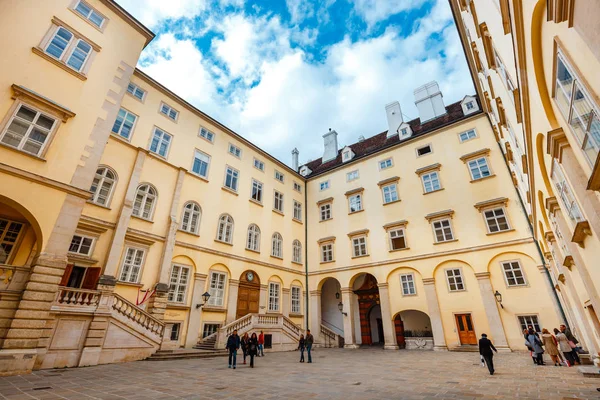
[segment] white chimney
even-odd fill
[[[403,119],[400,105],[398,101],[393,102],[386,105],[386,110],[388,126],[387,139],[393,136],[398,135],[398,130],[400,126],[403,122]]]
[[[294,148],[291,153],[292,153],[292,168],[294,171],[298,171],[299,163],[299,152],[297,148]]]
[[[337,137],[338,133],[330,128],[328,132],[323,135],[324,143],[324,151],[322,159],[322,163],[325,163],[334,159],[337,157],[338,148]]]
[[[446,114],[446,110],[443,101],[443,97],[438,84],[436,81],[432,81],[414,90],[415,104],[417,106],[421,122],[422,123]]]

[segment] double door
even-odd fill
[[[472,321],[471,314],[456,314],[455,317],[461,345],[476,345],[478,344],[476,335],[474,330]]]
[[[240,284],[238,291],[237,310],[236,319],[240,318],[250,313],[258,313],[259,309],[260,285],[248,285]]]

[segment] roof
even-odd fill
[[[155,35],[153,32],[134,17],[126,10],[122,7],[114,0],[101,0],[103,4],[109,8],[114,12],[120,16],[130,25],[136,30],[144,36],[146,40],[144,46],[145,47],[154,39]]]
[[[399,135],[395,135],[387,139],[387,130],[364,140],[345,147],[350,147],[355,155],[352,161],[377,153],[402,142],[406,142],[423,135],[438,129],[482,113],[481,108],[481,104],[479,104],[480,111],[468,115],[464,115],[461,105],[462,100],[446,106],[446,114],[434,119],[421,124],[420,117],[407,122],[410,126],[412,133],[411,137],[401,141]],[[321,174],[346,164],[342,162],[342,150],[338,150],[337,158],[322,164],[322,158],[317,159],[305,164],[312,172],[306,176],[307,179]],[[479,103],[481,103],[477,95],[473,95]]]

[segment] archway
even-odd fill
[[[260,289],[260,280],[257,274],[251,270],[246,270],[241,274],[238,292],[237,305],[236,320],[250,313],[258,313],[259,309]]]
[[[41,229],[37,221],[29,211],[14,201],[6,197],[0,195],[0,264],[4,264],[18,266],[28,266],[33,258],[40,253],[42,245],[42,236]]]
[[[338,305],[342,301],[341,296],[341,286],[338,280],[334,278],[328,278],[322,283],[321,290],[321,324],[338,335],[343,336],[344,334],[343,315],[340,311]]]
[[[431,329],[431,322],[429,316],[424,312],[417,310],[405,310],[396,314],[394,318],[395,330],[397,342],[400,348],[421,348],[419,342],[425,343],[428,338],[433,344],[433,335]]]
[[[370,332],[372,344],[379,344],[383,345],[384,343],[383,321],[382,320],[381,308],[379,304],[374,304],[371,308],[368,313],[368,317],[370,328]]]
[[[379,295],[379,291],[376,279],[372,274],[364,273],[356,277],[353,281],[353,290],[357,297],[360,321],[360,325],[361,343],[364,345],[371,345],[378,342],[374,342],[372,332],[373,330],[370,318],[371,318],[371,311],[375,306],[379,306],[380,302]],[[377,329],[377,317],[375,317],[375,325],[374,329]],[[381,321],[381,312],[379,307],[379,321]]]

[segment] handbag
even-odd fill
[[[568,341],[569,346],[573,349],[576,349],[577,345],[576,347],[576,344],[571,340]]]
[[[481,354],[480,356],[481,366],[484,367],[485,367],[485,361],[483,356]]]

